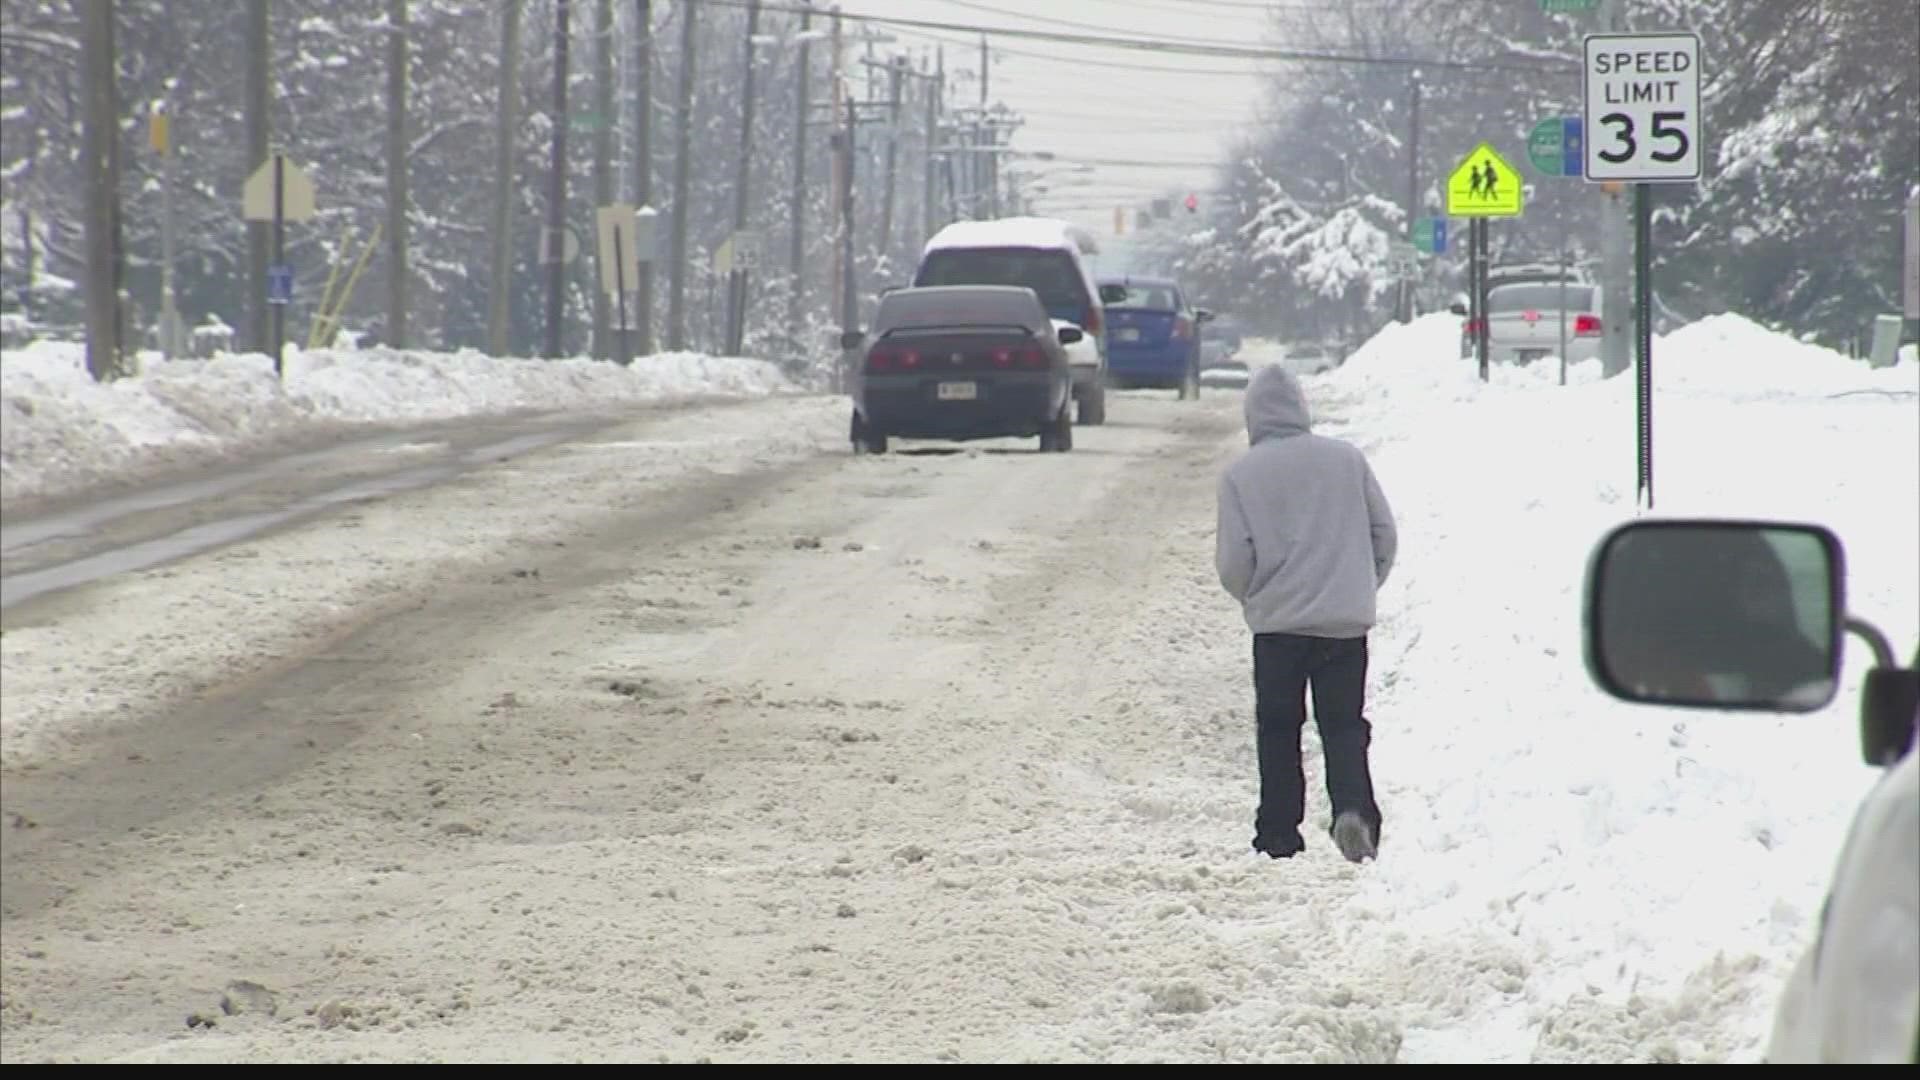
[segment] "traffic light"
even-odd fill
[[[1190,213],[1197,213],[1198,200],[1195,194],[1191,193],[1186,197],[1184,205]]]

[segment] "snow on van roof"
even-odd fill
[[[1060,219],[1036,217],[1016,217],[988,220],[955,222],[942,229],[928,241],[925,251],[950,248],[1015,247],[1051,249],[1072,248],[1086,255],[1097,254],[1098,245],[1091,232],[1076,224]]]

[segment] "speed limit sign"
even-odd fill
[[[1702,176],[1701,73],[1699,36],[1691,33],[1597,34],[1584,38],[1585,70],[1583,104],[1585,139],[1584,178],[1596,182],[1695,182]]]

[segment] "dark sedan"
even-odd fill
[[[1041,452],[1064,452],[1072,449],[1071,374],[1065,346],[1082,338],[1079,328],[1056,328],[1033,289],[1014,286],[946,286],[899,289],[883,296],[869,331],[846,334],[843,347],[862,350],[851,376],[852,415],[850,437],[856,453],[885,453],[890,437],[954,441],[1039,436]]]

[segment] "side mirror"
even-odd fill
[[[1128,294],[1127,288],[1122,285],[1109,285],[1099,286],[1099,297],[1102,304],[1114,304],[1124,302]]]
[[[882,287],[879,291],[878,295],[883,297],[906,288],[909,286],[895,284]]]
[[[1831,531],[1811,525],[1707,520],[1648,520],[1617,527],[1600,542],[1589,564],[1584,597],[1584,652],[1590,676],[1608,694],[1623,701],[1701,708],[1811,712],[1827,706],[1837,692],[1845,624],[1843,549]]]
[[[1448,311],[1454,315],[1464,317],[1469,314],[1469,310],[1466,304],[1460,301],[1455,301],[1449,306]]]
[[[1202,323],[1214,320],[1217,316],[1210,309],[1200,308],[1196,310],[1196,321]]]
[[[851,350],[859,348],[865,342],[866,336],[865,331],[855,330],[847,330],[840,335],[839,339],[842,350]]]
[[[1081,328],[1074,326],[1063,326],[1058,331],[1059,341],[1064,345],[1070,345],[1082,341],[1085,335]]]

